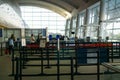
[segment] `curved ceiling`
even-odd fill
[[[74,14],[74,11],[80,10],[78,9],[82,6],[83,8],[84,6],[82,5],[87,4],[90,2],[100,1],[98,0],[16,0],[17,3],[21,6],[27,6],[25,5],[32,6],[36,6],[46,8],[58,13],[59,14],[66,18],[72,17],[71,16],[73,12]]]

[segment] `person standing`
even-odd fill
[[[35,38],[33,34],[31,34],[30,43],[33,44],[35,43]]]
[[[14,49],[12,48],[14,48],[14,44],[15,38],[14,34],[11,34],[11,36],[8,40],[9,50],[9,54],[10,54],[14,53]]]
[[[40,33],[39,33],[37,38],[36,41],[37,44],[40,44],[40,39],[42,38],[42,34]]]

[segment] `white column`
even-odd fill
[[[78,37],[78,33],[79,27],[79,13],[77,16],[76,26],[75,33],[75,37]]]
[[[72,33],[73,21],[73,16],[70,21],[70,25],[69,36],[70,38],[72,36],[71,31]]]
[[[66,21],[65,32],[65,36],[67,36],[67,32],[68,26],[68,18]]]
[[[21,30],[21,37],[24,38],[25,38],[25,29],[23,27]]]
[[[101,35],[102,21],[104,20],[104,14],[103,10],[104,6],[103,0],[100,0],[100,7],[99,20],[99,24],[97,24],[101,26],[98,26],[97,38],[98,37]]]

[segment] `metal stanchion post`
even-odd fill
[[[74,80],[74,68],[73,70],[74,66],[73,61],[73,57],[71,57],[71,80]]]
[[[15,72],[14,69],[15,69],[14,65],[15,67],[14,60],[14,50],[13,48],[11,52],[11,56],[12,60],[11,58],[12,64],[12,74],[9,76],[14,76]]]
[[[97,55],[97,80],[100,80],[100,48],[98,48]]]
[[[64,46],[64,42],[62,42],[62,54],[63,52],[62,56],[64,59],[64,51],[65,47]]]
[[[19,63],[19,67],[18,67],[20,71],[19,72],[19,76],[20,78],[18,79],[22,80],[22,68],[24,68],[24,63],[23,62],[25,59],[21,56],[25,54],[23,53],[22,55],[20,52],[20,58]],[[22,63],[23,63],[23,64],[22,65]]]
[[[57,45],[57,80],[60,80],[60,56],[59,52],[60,48],[59,43],[59,39],[56,40],[58,40]]]
[[[75,44],[75,72],[77,75],[78,71],[78,56],[77,52],[76,43]]]
[[[51,68],[50,65],[49,56],[49,52],[48,48],[49,49],[47,44],[47,66],[44,68]]]
[[[21,59],[26,59],[26,55],[27,55],[25,47],[23,45],[22,49],[22,53],[20,53],[20,59],[23,58]],[[22,66],[20,66],[24,69],[25,69],[25,65],[24,67],[26,60],[22,60],[21,62]]]
[[[113,63],[113,58],[114,54],[113,56],[114,50],[114,46],[112,46],[111,56],[111,60]],[[113,42],[112,45],[114,44]]]
[[[20,58],[16,57],[16,73],[14,77],[14,80],[19,80],[19,59]]]
[[[41,47],[41,60],[42,58],[41,63],[41,74],[44,74],[43,69],[43,49]]]

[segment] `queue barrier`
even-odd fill
[[[65,53],[65,51],[66,49],[71,50],[71,49],[76,50],[72,52],[70,51],[69,53],[72,53],[76,55],[74,56],[70,56],[73,57],[74,60],[76,60],[75,64],[73,63],[70,64],[72,65],[67,65],[72,67],[71,70],[75,69],[73,68],[77,69],[78,64],[80,66],[81,66],[81,62],[80,64],[78,60],[80,59],[77,57],[81,57],[79,56],[79,52],[81,56],[81,53],[85,55],[87,55],[80,51],[85,51],[85,53],[88,53],[87,49],[86,51],[85,48],[89,49],[88,48],[92,49],[91,48],[95,49],[94,48],[96,49],[95,51],[97,55],[97,56],[94,57],[97,59],[97,64],[96,62],[97,66],[97,71],[96,75],[98,76],[97,79],[98,80],[99,80],[99,76],[100,72],[99,70],[100,68],[100,64],[105,61],[105,62],[109,60],[109,59],[112,57],[108,55],[111,54],[109,55],[114,54],[111,52],[114,52],[114,48],[115,49],[119,49],[120,46],[119,43],[109,43],[109,44],[108,46],[106,42],[104,46],[102,42],[102,44],[101,46],[99,42],[99,47],[97,42],[97,49],[96,46],[92,47],[94,46],[91,46],[92,42],[91,44],[90,42],[88,47],[87,42],[85,46],[83,44],[85,43],[82,43],[82,46],[81,43],[80,43],[75,44],[74,42],[75,46],[68,46],[69,44],[66,46],[67,45],[62,45],[60,46],[61,50],[63,49]],[[49,55],[50,51],[49,50],[53,51],[51,50],[57,50],[57,49],[56,46],[48,46],[44,49],[48,51],[45,52],[46,55],[47,53],[49,57]],[[77,70],[75,71],[71,71],[71,73],[67,74],[67,75],[73,74],[71,75],[73,75],[71,79],[74,79],[74,75],[81,75],[83,74],[79,74],[77,71]],[[51,60],[54,58],[46,57],[47,58],[42,58],[41,56],[41,60],[39,57],[39,60],[43,61],[44,60]],[[17,60],[25,61],[30,59],[27,57],[20,58]],[[106,57],[108,58],[104,60],[104,58],[102,62],[100,59],[102,57],[104,57],[99,54],[104,53],[105,55],[104,54],[105,59]],[[59,56],[60,57],[59,59],[61,59],[67,60],[65,55],[64,58],[62,55],[62,58]],[[57,54],[57,58],[56,58],[53,60],[58,60],[58,53],[57,51],[55,53]],[[47,66],[43,64],[39,65],[37,66]],[[49,66],[55,66],[57,65],[53,65],[49,64]],[[59,74],[59,76],[62,75],[66,75],[66,74]],[[22,66],[25,66],[23,65],[27,66],[28,65],[23,64]],[[37,47],[35,49],[39,49],[37,45]],[[37,60],[35,59],[37,58],[33,59],[31,60]],[[86,63],[87,65],[87,62],[84,62],[84,64]],[[62,53],[60,52],[59,52],[60,55]],[[65,66],[63,65],[58,65],[61,66]],[[90,73],[91,74],[86,74],[88,75],[92,74]],[[66,52],[67,54],[69,52]],[[113,55],[112,59],[114,57]],[[93,44],[95,45],[95,43]],[[32,47],[28,47],[30,48]],[[119,50],[115,50],[117,51]],[[89,58],[88,56],[87,58]],[[74,67],[75,65],[76,67]],[[42,68],[41,70],[43,70]],[[39,74],[38,76],[40,76]],[[57,79],[59,80],[59,78]],[[34,49],[33,47],[32,48]]]

